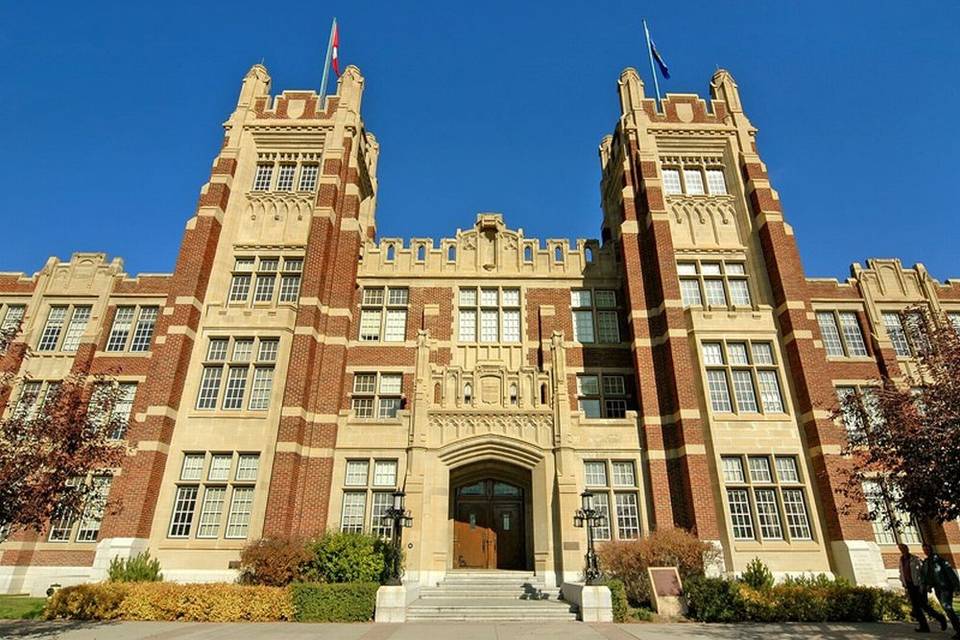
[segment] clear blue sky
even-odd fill
[[[617,119],[616,82],[622,67],[637,66],[652,92],[641,27],[644,14],[673,74],[666,91],[705,93],[716,66],[729,68],[738,82],[746,111],[760,131],[760,149],[798,238],[808,275],[844,277],[850,263],[871,256],[899,256],[908,264],[922,260],[937,278],[960,277],[957,248],[960,69],[960,3],[954,2],[529,2],[159,2],[63,2],[8,2],[0,10],[0,56],[4,60],[0,108],[0,211],[6,236],[0,256],[0,270],[36,271],[51,253],[67,258],[74,251],[102,251],[124,257],[129,272],[172,271],[181,235],[222,138],[221,125],[234,106],[241,79],[251,64],[265,58],[276,91],[318,87],[331,14],[340,19],[343,62],[359,65],[367,80],[364,119],[382,144],[378,222],[381,235],[440,237],[472,224],[476,211],[502,211],[511,227],[523,227],[528,236],[596,237],[600,232],[597,145]]]

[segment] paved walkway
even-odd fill
[[[559,638],[566,640],[846,640],[875,640],[913,637],[912,624],[834,624],[706,625],[690,623],[660,624],[510,623],[464,623],[340,624],[252,623],[242,624],[143,622],[106,623],[9,621],[0,621],[0,637],[4,640],[45,640],[52,639],[75,640],[233,640],[238,639],[385,640],[513,640]],[[947,640],[951,634],[935,632],[923,638],[931,640]]]

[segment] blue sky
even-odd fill
[[[673,75],[663,90],[705,94],[716,66],[729,68],[738,82],[746,111],[759,130],[760,150],[797,236],[809,276],[846,276],[849,264],[873,256],[899,256],[907,265],[922,260],[936,278],[960,277],[956,251],[960,84],[960,2],[542,2],[439,2],[395,3],[361,2],[266,3],[259,2],[67,3],[5,3],[0,10],[0,55],[4,61],[0,107],[0,212],[8,238],[0,255],[0,270],[36,271],[51,253],[67,258],[74,251],[102,251],[124,257],[129,272],[171,271],[181,236],[222,138],[221,125],[234,106],[241,79],[251,64],[265,59],[276,91],[318,87],[331,15],[340,18],[342,61],[358,65],[367,79],[363,116],[382,144],[378,224],[382,236],[441,236],[471,225],[477,211],[503,211],[508,224],[538,237],[597,237],[600,224],[597,145],[618,118],[616,82],[622,67],[637,66],[652,92],[640,21],[644,15]]]

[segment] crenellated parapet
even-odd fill
[[[506,227],[501,214],[481,213],[472,229],[458,230],[455,237],[441,239],[438,246],[431,238],[415,238],[407,242],[399,238],[382,238],[377,241],[370,240],[364,245],[359,274],[365,276],[434,274],[438,276],[474,274],[478,277],[489,275],[544,276],[555,277],[617,277],[618,266],[612,245],[601,245],[599,241],[579,239],[574,245],[565,239],[549,239],[543,243],[538,239],[527,239],[522,229],[512,230]]]

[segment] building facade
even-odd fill
[[[599,540],[637,538],[658,527],[683,526],[721,549],[718,571],[736,572],[758,556],[777,573],[831,572],[868,584],[883,584],[896,575],[894,535],[840,504],[845,426],[831,417],[839,396],[875,383],[881,372],[910,369],[913,355],[896,312],[921,303],[960,322],[960,281],[936,282],[920,264],[907,269],[896,260],[869,260],[844,282],[807,278],[731,74],[720,69],[711,79],[709,99],[683,93],[650,100],[633,68],[619,76],[620,119],[600,145],[602,222],[599,242],[529,239],[497,213],[479,213],[471,226],[441,240],[381,238],[376,233],[378,143],[361,120],[362,75],[350,66],[325,101],[310,90],[271,95],[268,70],[257,64],[247,74],[172,273],[131,276],[102,254],[76,254],[67,262],[51,258],[36,275],[0,274],[0,320],[23,331],[0,365],[26,380],[1,407],[36,406],[50,385],[72,373],[110,375],[123,386],[130,454],[120,469],[98,481],[110,501],[106,512],[61,519],[39,533],[16,531],[0,547],[0,592],[42,592],[50,585],[101,579],[111,558],[150,549],[169,580],[232,580],[243,545],[265,536],[308,536],[330,529],[387,533],[379,518],[397,487],[404,489],[414,526],[405,532],[406,579],[426,584],[463,568],[533,569],[550,584],[581,576],[586,535],[572,525],[582,490],[589,488],[610,518],[595,534]],[[927,531],[942,553],[960,558],[960,528],[952,522]],[[904,539],[918,543],[916,528],[906,527]]]

